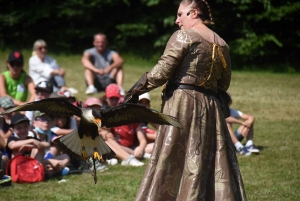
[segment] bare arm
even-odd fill
[[[83,54],[83,55],[81,60],[82,64],[84,67],[85,68],[92,71],[96,73],[99,73],[99,69],[96,68],[91,62],[89,58],[90,58],[90,53],[86,52]]]
[[[61,128],[55,131],[56,136],[57,135],[64,135],[68,134],[74,130],[72,129],[61,129]]]
[[[244,122],[248,128],[252,126],[255,120],[256,119],[252,116],[248,114],[244,114],[244,112],[241,116],[242,119],[246,121]]]
[[[29,97],[28,102],[33,102],[35,99],[35,86],[33,81],[31,77],[27,75],[26,77],[25,84],[27,86],[29,94]]]
[[[5,140],[0,134],[0,149],[4,149],[5,145]]]
[[[0,97],[7,96],[6,88],[6,84],[4,75],[1,74],[0,77]]]
[[[229,116],[231,117],[229,117],[225,119],[227,123],[232,123],[237,124],[244,125],[244,122],[236,118]]]
[[[140,126],[136,129],[137,137],[139,142],[139,146],[134,150],[134,156],[138,158],[142,158],[143,157],[145,148],[147,144],[147,141],[145,135],[142,130],[141,126]]]
[[[121,68],[124,62],[123,58],[117,53],[114,53],[112,56],[113,63],[104,69],[104,73],[107,74],[114,68]]]
[[[12,150],[17,151],[22,147],[26,146],[27,145],[32,145],[36,148],[40,148],[41,146],[40,141],[33,139],[27,139],[25,140],[11,141],[8,145],[8,147]]]
[[[236,142],[237,144],[238,140],[235,135],[230,124],[228,122],[227,124],[228,130],[230,134],[230,136],[234,145]]]

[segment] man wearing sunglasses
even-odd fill
[[[9,54],[7,62],[7,70],[0,75],[0,97],[7,96],[9,96],[13,101],[15,105],[18,105],[34,101],[35,95],[34,83],[31,77],[25,72],[23,68],[24,64],[23,56],[20,51],[13,51]]]
[[[33,46],[33,55],[29,60],[29,75],[33,78],[35,86],[36,85],[42,81],[46,81],[50,82],[53,86],[54,91],[62,90],[66,89],[66,82],[64,78],[66,71],[62,68],[61,68],[53,58],[47,55],[47,45],[45,41],[40,39],[36,41],[35,42]]]

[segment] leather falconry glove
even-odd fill
[[[124,99],[124,102],[127,103],[138,103],[139,99],[139,95],[140,95],[149,91],[146,87],[147,83],[147,71],[131,88],[127,93]]]

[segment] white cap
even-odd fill
[[[146,99],[150,101],[151,101],[150,96],[151,95],[147,92],[139,96],[139,100]]]

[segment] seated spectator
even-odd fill
[[[104,128],[99,128],[99,133],[103,138],[108,146],[115,152],[117,158],[121,160],[122,160],[121,165],[128,166],[142,166],[145,164],[144,163],[138,160],[132,155],[128,154],[116,141],[113,135],[110,131],[110,129]],[[102,104],[99,98],[94,97],[90,97],[85,101],[84,105],[87,107],[91,107],[101,109],[102,105]],[[110,165],[114,165],[118,163],[118,160],[113,158],[114,159],[108,160],[107,159],[107,163]]]
[[[50,128],[52,129],[50,130],[58,136],[64,135],[68,134],[74,130],[77,129],[77,125],[76,120],[72,117],[64,115],[56,115],[54,119],[55,124],[54,127]]]
[[[11,121],[10,126],[13,133],[8,139],[6,149],[9,158],[13,158],[15,156],[20,154],[23,155],[30,156],[34,158],[35,158],[42,163],[43,163],[43,150],[50,147],[50,144],[45,143],[41,143],[37,138],[34,138],[34,134],[30,131],[29,130],[29,119],[25,116],[21,114],[16,114],[11,117]],[[36,151],[34,152],[31,151],[35,149]]]
[[[1,117],[0,118],[0,136],[2,136],[5,140],[6,141],[12,134],[12,132],[9,125],[10,125],[10,118],[16,113],[14,112],[12,113],[6,114]],[[6,110],[15,106],[13,101],[10,97],[6,96],[4,96],[0,98],[0,112],[4,112]]]
[[[85,69],[85,80],[87,84],[86,94],[93,94],[99,91],[104,91],[107,86],[112,83],[116,83],[121,89],[121,93],[125,93],[122,87],[123,81],[123,77],[124,77],[122,68],[123,60],[121,56],[116,52],[107,48],[108,42],[107,37],[104,33],[99,33],[94,36],[94,40],[93,42],[94,48],[89,49],[85,50],[81,62]]]
[[[36,85],[35,90],[36,95],[35,97],[35,101],[42,100],[50,97],[50,96],[53,91],[53,87],[51,83],[46,81],[41,81]],[[30,120],[30,129],[34,128],[33,127],[32,125],[34,116],[34,112],[32,111],[26,111],[25,113],[26,117]]]
[[[47,55],[47,45],[45,41],[40,39],[40,40],[35,41],[34,45],[33,46],[33,55],[29,60],[29,74],[32,78],[34,82],[35,85],[43,81],[47,81],[51,83],[54,91],[63,90],[67,88],[66,83],[64,78],[66,71],[62,68],[61,68],[53,58]],[[71,93],[75,93],[79,92],[75,89],[71,88],[68,89],[74,91]]]
[[[31,77],[27,75],[23,68],[24,64],[23,55],[18,51],[13,51],[9,54],[7,62],[7,68],[8,70],[4,72],[0,75],[0,97],[4,96],[8,96],[12,98],[14,102],[15,105],[18,105],[34,101],[35,95],[34,83]]]
[[[44,155],[43,155],[45,160],[44,163],[45,167],[51,176],[59,172],[63,175],[67,174],[69,172],[69,168],[65,167],[69,164],[70,160],[70,157],[66,154],[62,154],[57,150],[56,146],[52,143],[52,139],[57,136],[50,130],[53,125],[54,119],[52,115],[47,114],[39,112],[40,111],[35,111],[34,120],[34,127],[33,132],[36,138],[42,142],[48,143],[49,145],[45,151]]]
[[[100,109],[102,108],[102,104],[100,99],[95,97],[91,97],[87,99],[84,103],[85,107],[95,108],[96,109]]]
[[[144,156],[145,150],[147,143],[147,141],[144,133],[142,129],[140,124],[128,124],[130,125],[125,125],[111,128],[111,131],[114,135],[116,140],[122,147],[127,153],[132,155],[136,158],[141,160]],[[121,97],[120,91],[119,87],[115,84],[111,84],[107,86],[106,91],[107,102],[109,107],[114,107],[118,105],[119,104],[119,100]],[[135,139],[137,139],[138,143],[138,145],[135,144]]]
[[[148,127],[148,123],[149,124],[156,129],[158,128],[158,125],[150,122],[143,122],[141,125],[141,126],[143,130],[146,135],[147,143],[147,145],[145,149],[145,153],[144,157],[147,158],[149,158],[151,155],[153,148],[155,139],[156,139],[157,134],[156,130],[153,129]],[[139,101],[138,103],[148,108],[152,107],[151,106],[150,104],[151,100],[150,95],[148,92],[139,96]]]
[[[140,125],[142,125],[142,129],[145,131],[147,140],[149,142],[154,142],[156,138],[157,133],[156,130],[147,127],[149,123],[153,128],[158,129],[158,127],[159,125],[149,122],[145,122]],[[150,94],[148,92],[139,96],[139,101],[138,103],[148,108],[151,108],[150,102],[151,102]]]
[[[229,132],[232,140],[236,148],[237,152],[238,152],[243,155],[247,156],[251,154],[252,153],[257,153],[261,152],[254,146],[253,142],[254,132],[253,130],[255,118],[251,115],[243,113],[241,111],[230,108],[230,117],[226,118],[226,121]],[[232,127],[233,126],[231,125],[236,124],[240,125],[234,132]],[[241,143],[244,138],[248,139],[247,140],[245,146]],[[232,103],[232,99],[229,103],[229,107],[230,107]]]

